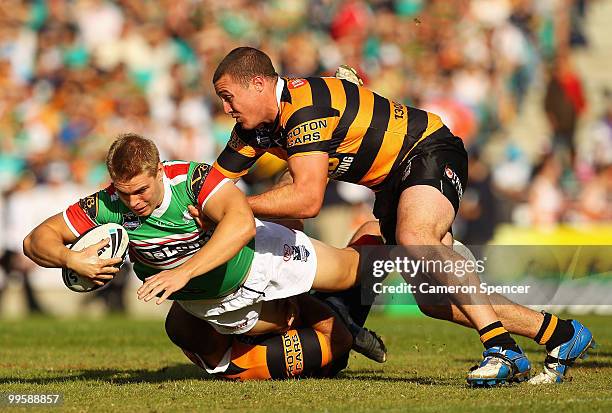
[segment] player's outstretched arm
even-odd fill
[[[76,238],[70,230],[61,213],[49,218],[35,228],[23,241],[23,250],[26,256],[39,265],[45,267],[70,269],[85,277],[92,279],[96,285],[104,285],[100,280],[107,280],[112,279],[114,274],[120,270],[114,266],[122,261],[122,258],[100,259],[97,252],[109,244],[108,238],[80,251],[72,251],[64,245],[73,242]]]
[[[162,271],[148,279],[138,290],[138,298],[148,302],[160,292],[164,291],[162,295],[155,303],[160,304],[164,301],[174,292],[184,287],[190,279],[206,273],[231,259],[255,236],[256,229],[253,214],[243,193],[232,183],[226,183],[206,202],[201,213],[211,218],[217,225],[209,241],[195,254],[187,261],[174,269]]]
[[[315,217],[319,212],[322,206],[327,182],[328,162],[329,156],[324,153],[314,153],[306,155],[290,157],[288,161],[289,172],[294,180],[286,185],[275,187],[261,194],[248,197],[249,204],[256,216],[274,218],[291,218],[302,219]]]

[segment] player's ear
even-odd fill
[[[156,177],[158,180],[162,180],[163,178],[163,165],[160,161],[158,164],[157,174]]]
[[[265,80],[263,76],[255,76],[251,81],[256,91],[260,93],[264,90],[265,82]]]

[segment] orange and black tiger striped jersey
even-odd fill
[[[235,336],[230,349],[229,360],[223,361],[216,369],[209,369],[198,354],[182,349],[186,356],[196,365],[221,378],[244,381],[251,380],[283,379],[319,375],[324,367],[328,366],[332,360],[332,353],[329,341],[324,334],[311,328],[301,328],[297,330],[289,330],[281,335],[263,336],[259,337]]]
[[[229,142],[218,158],[215,167],[229,178],[243,176],[263,153],[269,152],[283,159],[315,153],[327,153],[329,157],[328,178],[364,185],[376,190],[389,175],[419,142],[438,131],[451,134],[437,115],[391,101],[365,88],[342,79],[313,77],[302,79],[279,79],[276,92],[280,110],[274,126],[246,131],[238,123],[234,128]]]

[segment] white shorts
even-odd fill
[[[305,234],[274,223],[256,220],[255,252],[249,273],[243,285],[236,291],[222,298],[202,300],[177,300],[180,306],[191,314],[207,321],[221,334],[242,334],[253,328],[259,318],[262,302],[291,297],[310,291],[316,274],[317,259],[314,247],[311,241]]]

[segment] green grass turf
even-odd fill
[[[451,411],[489,412],[494,411],[612,411],[612,317],[585,316],[581,318],[593,331],[599,345],[588,360],[582,360],[572,369],[573,381],[551,386],[511,385],[493,389],[469,389],[464,380],[467,369],[476,362],[482,350],[476,333],[449,323],[420,317],[391,317],[374,314],[367,324],[382,334],[389,348],[389,361],[384,365],[375,364],[358,355],[353,355],[348,369],[338,379],[306,379],[298,381],[238,382],[217,381],[205,375],[188,361],[166,338],[162,321],[111,318],[99,320],[61,320],[38,318],[15,321],[0,321],[0,392],[23,393],[63,393],[64,401],[61,407],[36,408],[36,411],[124,411],[129,412],[208,411],[310,411],[416,411],[420,412]],[[545,352],[530,340],[519,338],[519,343],[527,350],[536,372],[540,371]],[[0,410],[17,411],[22,409],[0,405]]]

